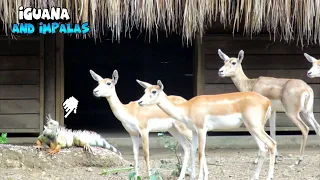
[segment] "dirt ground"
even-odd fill
[[[89,179],[96,180],[107,180],[128,179],[129,171],[106,175],[99,175],[102,171],[103,167],[117,168],[124,167],[130,167],[133,162],[133,155],[131,149],[120,149],[123,155],[124,159],[121,158],[100,148],[94,148],[95,156],[84,154],[81,148],[76,148],[66,149],[55,155],[54,157],[46,156],[44,152],[38,152],[29,146],[0,145],[0,180],[16,180],[20,179],[27,180],[83,180]],[[257,149],[206,149],[206,155],[208,164],[210,180],[223,180],[227,179],[234,180],[241,180],[250,179],[255,167],[252,162],[256,155]],[[299,151],[299,147],[288,149],[278,149],[283,157],[275,166],[275,174],[274,179],[289,180],[320,180],[320,160],[319,147],[307,147],[304,160],[299,166],[293,165],[297,159]],[[162,175],[165,180],[178,179],[172,176],[170,176],[177,160],[174,154],[166,149],[150,149],[151,167],[158,170]],[[265,179],[267,174],[269,158],[267,159],[263,167],[260,179]],[[140,150],[141,175],[145,174],[145,165],[143,160],[142,151]]]

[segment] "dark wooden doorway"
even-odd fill
[[[111,77],[113,70],[117,69],[119,73],[119,80],[116,87],[118,95],[122,103],[126,103],[137,100],[143,93],[143,88],[134,81],[138,79],[152,83],[156,83],[157,79],[161,79],[165,86],[167,94],[176,94],[188,99],[194,96],[194,80],[193,76],[194,68],[193,47],[182,47],[181,37],[177,35],[172,35],[167,38],[164,33],[159,35],[159,43],[154,36],[150,44],[146,36],[137,32],[133,32],[131,38],[122,38],[120,43],[114,42],[106,38],[95,43],[92,39],[83,40],[65,36],[65,99],[69,97],[73,96],[79,100],[79,106],[76,114],[71,114],[65,119],[65,123],[68,128],[97,130],[102,131],[125,131],[120,122],[114,116],[106,99],[102,98],[96,98],[92,95],[92,91],[97,85],[89,73],[89,69],[91,69],[103,77]]]

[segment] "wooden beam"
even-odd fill
[[[40,105],[38,99],[32,99],[18,100],[14,99],[12,100],[1,100],[0,103],[0,114],[9,114],[28,113],[40,113],[39,108],[40,110]]]
[[[253,55],[269,55],[273,54],[284,55],[298,55],[304,58],[302,53],[307,53],[311,55],[319,55],[320,53],[318,49],[319,45],[316,44],[308,45],[309,46],[302,49],[294,43],[289,44],[284,42],[269,40],[269,36],[261,35],[253,37],[252,39],[249,37],[238,36],[232,37],[232,35],[217,35],[210,36],[205,36],[203,39],[203,44],[205,44],[203,50],[205,54],[218,55],[218,48],[228,55],[231,54],[238,54],[241,49],[245,51],[245,57],[250,54]]]
[[[27,99],[38,99],[40,90],[39,85],[0,85],[0,100],[6,99],[9,100],[18,99],[16,100]]]
[[[38,70],[39,68],[39,56],[35,55],[31,56],[17,56],[14,55],[10,56],[0,56],[0,69],[3,70]]]
[[[45,97],[44,90],[44,77],[45,79],[44,72],[44,53],[45,49],[44,48],[44,37],[45,36],[41,35],[40,42],[40,121],[39,126],[40,124],[39,130],[40,128],[40,135],[43,131],[44,121],[44,105],[45,107],[44,100],[44,95]]]
[[[62,34],[56,34],[56,118],[63,127],[64,123],[64,110],[62,105],[64,101],[64,57],[63,59],[64,53],[64,35]]]
[[[204,64],[202,60],[202,43],[200,35],[198,34],[196,38],[196,44],[195,49],[196,59],[195,59],[197,63],[196,64],[196,95],[201,95],[203,92],[203,87],[204,83],[203,74]]]
[[[44,116],[46,116],[50,113],[52,118],[56,120],[56,95],[55,90],[56,92],[56,88],[55,86],[56,82],[55,78],[56,74],[55,67],[56,69],[56,63],[55,54],[56,56],[55,49],[55,35],[45,35],[44,38],[44,48],[45,46],[44,53],[44,97]]]
[[[24,128],[20,129],[16,128],[8,128],[10,129],[4,128],[0,128],[0,132],[5,133],[38,133],[41,131],[38,129],[28,129]]]
[[[1,71],[0,72],[0,84],[5,85],[38,85],[39,83],[39,70],[15,70],[13,71],[3,70]]]
[[[8,137],[8,143],[13,144],[35,144],[37,139],[37,137]]]
[[[40,120],[39,114],[1,114],[0,117],[0,129],[38,129],[39,132],[39,118]]]

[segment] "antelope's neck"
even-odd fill
[[[187,107],[186,108],[186,103],[179,104],[175,104],[171,102],[165,94],[162,94],[161,100],[158,104],[159,107],[167,114],[171,117],[179,121],[184,122],[189,121],[185,118],[187,117],[186,111]]]
[[[125,107],[119,99],[116,92],[113,95],[107,98],[108,102],[113,113],[118,120],[122,122],[128,115],[127,109]]]
[[[243,92],[250,91],[251,91],[254,85],[255,80],[254,82],[253,80],[248,78],[245,74],[242,69],[238,71],[240,72],[236,74],[236,76],[231,77],[232,80],[235,85],[239,91]]]

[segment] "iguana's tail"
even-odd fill
[[[101,147],[106,148],[112,151],[121,156],[122,156],[121,152],[113,146],[106,141],[103,137],[101,137],[102,141],[101,139],[102,145],[99,144],[98,146]]]
[[[80,140],[83,144],[83,142],[87,142],[88,145],[92,146],[105,148],[113,152],[114,152],[119,155],[122,156],[121,152],[113,146],[106,141],[102,136],[94,132],[88,131],[77,131],[75,136],[77,136]]]

